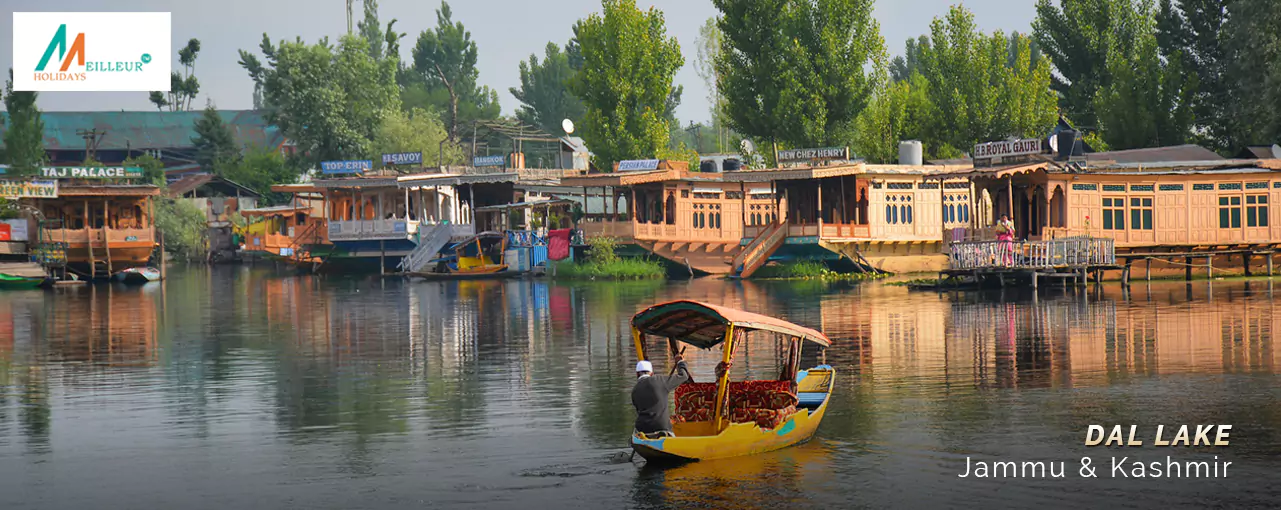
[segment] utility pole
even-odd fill
[[[347,33],[351,35],[353,28],[352,22],[353,20],[353,11],[352,9],[354,0],[346,0],[347,27]]]
[[[78,129],[75,133],[85,141],[85,162],[95,161],[94,156],[97,148],[102,138],[106,136],[106,131],[101,131],[95,128],[90,130]]]

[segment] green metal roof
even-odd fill
[[[77,130],[95,129],[106,133],[99,142],[97,150],[140,149],[183,149],[192,147],[191,139],[195,137],[194,123],[202,116],[203,111],[129,111],[65,112],[41,112],[45,130],[45,150],[83,150],[86,143]],[[231,129],[237,142],[242,145],[276,147],[285,141],[278,128],[268,124],[263,111],[245,110],[218,110],[219,114]],[[0,111],[0,138],[7,128],[7,114]]]

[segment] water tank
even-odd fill
[[[923,151],[921,142],[916,140],[900,141],[899,148],[899,165],[909,165],[918,166],[923,165]]]
[[[1057,159],[1060,161],[1068,161],[1076,151],[1077,137],[1077,131],[1068,129],[1057,132],[1056,146],[1058,150]]]

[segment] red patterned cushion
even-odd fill
[[[672,421],[676,422],[710,421],[712,405],[715,401],[716,387],[715,383],[688,383],[678,386],[675,391],[676,411]]]
[[[797,399],[792,392],[792,381],[743,381],[729,383],[729,417],[731,422],[738,423],[755,422],[763,428],[774,428],[794,412]],[[672,421],[677,423],[686,422],[710,421],[716,394],[716,383],[685,383],[675,390],[676,408]]]

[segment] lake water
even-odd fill
[[[1274,333],[1281,329],[1271,281],[1167,283],[1079,292],[937,295],[874,283],[696,281],[565,284],[536,280],[449,283],[285,276],[262,267],[173,268],[166,283],[139,287],[104,286],[0,293],[0,509],[209,508],[555,508],[720,508],[1012,506],[1276,507],[1281,498],[1281,412]],[[635,359],[626,324],[632,314],[651,303],[687,297],[778,316],[823,331],[835,340],[826,358],[838,371],[837,387],[816,439],[804,445],[753,457],[656,470],[622,456],[634,416],[629,399]],[[1115,479],[1107,472],[1111,456],[1164,463],[1167,454],[1178,460],[1233,461],[1226,478]],[[1232,424],[1230,448],[1155,448],[1150,443],[1156,425]],[[973,461],[1064,461],[1066,479],[960,478],[969,457]],[[1087,424],[1139,424],[1143,448],[1087,448],[1082,445]],[[761,376],[776,369],[773,345],[757,341],[735,364],[736,375]],[[686,353],[696,376],[708,380],[720,351]],[[1100,477],[1086,480],[1078,475],[1081,456],[1092,456]]]

